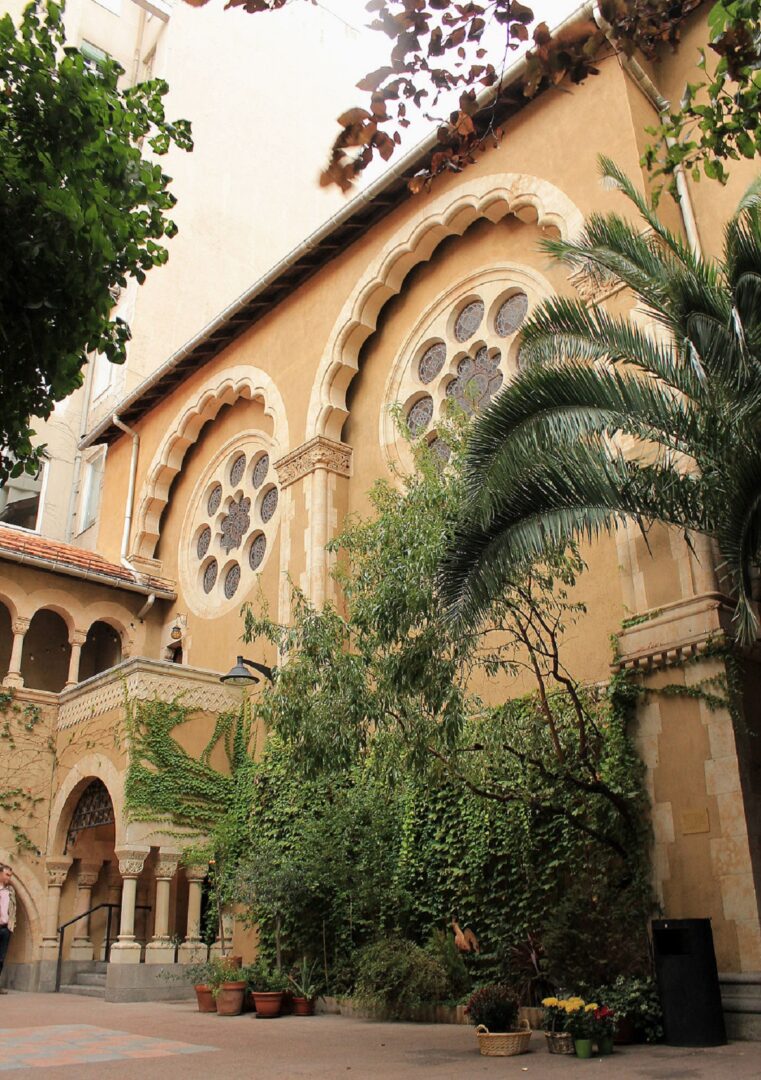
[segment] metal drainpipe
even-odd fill
[[[130,536],[133,511],[138,455],[140,438],[137,432],[123,423],[115,412],[112,416],[112,424],[132,438],[132,447],[129,480],[125,511],[125,515],[120,557],[121,564],[136,573],[135,569],[129,562],[127,558]]]
[[[619,50],[612,26],[601,14],[598,4],[594,4],[593,15],[595,21],[616,50],[620,63],[660,115],[669,114],[671,110],[671,104],[661,93],[636,59],[626,56]],[[695,258],[702,258],[702,250],[693,206],[685,174],[681,164],[675,166],[674,174],[678,197],[678,202],[688,243]],[[675,140],[669,138],[666,143],[670,146],[675,145]]]

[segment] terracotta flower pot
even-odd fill
[[[218,1015],[229,1016],[241,1015],[246,988],[246,981],[231,981],[223,984],[218,993],[216,1004]]]
[[[315,998],[310,998],[297,996],[293,996],[292,1000],[293,1006],[293,1014],[297,1016],[310,1016],[314,1015],[315,1009]]]
[[[283,996],[283,991],[271,992],[265,992],[253,991],[254,998],[257,1016],[261,1018],[273,1018],[280,1015]]]
[[[201,984],[194,987],[196,994],[198,1007],[198,1011],[204,1013],[212,1013],[217,1011],[217,1005],[209,986]]]

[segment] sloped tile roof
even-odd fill
[[[51,540],[31,533],[0,526],[0,560],[24,564],[29,566],[146,594],[154,593],[161,598],[174,599],[176,594],[170,583],[162,579],[132,572],[126,567],[109,562],[95,552],[82,549],[69,544]]]

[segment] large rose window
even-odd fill
[[[528,313],[530,302],[528,292],[517,284],[512,284],[496,272],[488,272],[471,281],[471,288],[459,298],[441,302],[421,322],[416,344],[399,361],[389,381],[387,401],[402,401],[402,413],[413,437],[424,436],[437,454],[445,461],[449,449],[437,435],[436,424],[449,402],[468,415],[483,411],[519,365],[520,329]],[[386,426],[382,439],[392,442],[391,430]]]
[[[190,598],[195,598],[198,610],[208,614],[229,602],[243,600],[253,584],[255,575],[261,571],[273,542],[276,529],[279,493],[269,447],[264,446],[260,440],[253,437],[230,452],[220,455],[201,482],[185,524],[181,558],[181,569]]]

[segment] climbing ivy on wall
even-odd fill
[[[17,701],[13,690],[1,688],[0,693],[0,823],[9,829],[17,852],[39,853],[39,845],[42,841],[46,820],[42,810],[46,806],[49,787],[49,771],[53,761],[53,745],[40,708],[36,704]]]

